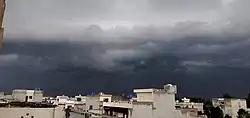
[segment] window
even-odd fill
[[[22,115],[21,118],[24,118]]]
[[[34,118],[34,116],[31,116],[31,118]]]
[[[80,101],[82,101],[81,98],[77,98],[78,103]]]
[[[32,99],[32,96],[29,96],[29,99]]]
[[[93,109],[93,105],[90,105],[89,108],[89,110],[92,110]]]
[[[109,100],[110,99],[106,98],[102,101],[104,102],[108,102]]]

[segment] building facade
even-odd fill
[[[233,117],[231,118],[237,118],[238,113],[237,115],[237,113],[239,109],[243,109],[247,110],[247,106],[246,101],[245,99],[236,99],[220,98],[215,98],[213,99],[212,100],[213,106],[218,107],[220,107],[222,110],[224,114],[228,114],[229,115]]]
[[[165,85],[163,89],[134,89],[134,93],[138,96],[130,101],[121,101],[111,102],[107,100],[109,102],[100,101],[100,97],[98,96],[93,96],[89,97],[87,96],[86,104],[86,108],[91,112],[93,112],[108,116],[112,116],[124,118],[190,118],[190,116],[184,115],[183,115],[181,111],[175,109],[175,95],[177,92],[177,88],[175,85],[167,84],[169,85]]]
[[[13,99],[17,101],[24,102],[42,102],[43,100],[43,91],[39,90],[31,90],[19,89],[15,89],[14,91],[13,89],[12,95]]]

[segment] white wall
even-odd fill
[[[69,97],[67,96],[57,96],[56,98],[57,104],[65,104],[69,99]]]
[[[87,96],[86,99],[86,108],[84,108],[90,112],[95,113],[102,114],[100,113],[104,113],[103,112],[100,107],[101,104],[102,106],[102,103],[100,101],[100,97],[98,96]],[[89,109],[92,104],[93,108],[92,110]]]
[[[21,101],[25,101],[26,97],[27,95],[28,97],[28,102],[42,102],[43,94],[43,92],[42,91],[30,90],[13,90],[12,97],[17,100]],[[31,95],[31,99],[30,97]]]
[[[25,118],[31,118],[31,116],[34,116],[34,118],[63,118],[65,113],[62,109],[58,107],[59,108],[0,108],[0,118],[21,118],[22,115]],[[26,117],[27,112],[29,115],[29,117]]]
[[[194,117],[189,116],[189,114],[185,114],[187,115],[181,113],[181,111],[177,110],[175,110],[174,114],[174,118],[196,118]]]
[[[152,102],[153,101],[153,97],[152,92],[145,92],[141,93],[137,93],[137,101],[140,102]]]
[[[20,101],[25,101],[26,93],[26,91],[24,90],[14,90],[12,94],[13,98]]]
[[[129,117],[132,118],[153,118],[152,105],[149,104],[137,103],[133,105],[133,109],[131,114],[129,114]]]
[[[231,103],[232,106],[231,107],[232,113],[231,111],[232,115],[232,118],[237,118],[238,113],[237,115],[237,113],[240,108],[241,110],[241,108],[246,110],[247,109],[246,102],[247,101],[243,100],[237,99],[239,100],[232,100]]]
[[[175,95],[173,94],[168,94],[164,92],[158,92],[154,94],[154,107],[156,108],[153,113],[154,114],[154,118],[174,118],[175,104]]]
[[[112,96],[100,96],[100,101],[104,101],[104,99],[108,99],[108,102],[111,102],[112,98],[111,100]]]
[[[41,91],[35,91],[33,97],[33,102],[42,102],[43,100],[43,92]]]

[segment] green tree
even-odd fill
[[[218,107],[214,107],[214,105],[211,109],[211,118],[224,118],[224,116],[223,111]]]
[[[239,109],[237,113],[238,114],[238,118],[250,118],[250,116],[249,112],[243,109]]]
[[[212,102],[211,100],[207,100],[205,101],[204,101],[203,105],[204,115],[205,115],[209,118],[211,118],[211,107],[213,107]]]
[[[226,114],[224,118],[232,118],[230,115]]]
[[[250,108],[250,93],[249,91],[248,97],[246,99],[247,104],[247,108]]]
[[[221,107],[215,107],[213,106],[211,101],[209,100],[208,100],[204,102],[204,106],[203,107],[204,111],[204,115],[205,115],[209,118],[224,118],[224,116],[223,111],[219,108]]]
[[[234,98],[229,94],[227,93],[223,95],[223,98]]]
[[[196,99],[196,97],[192,97],[191,99],[190,97],[190,102],[199,103],[203,103],[205,100],[202,98],[197,97]]]

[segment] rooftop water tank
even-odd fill
[[[177,92],[177,86],[176,85],[168,84],[166,85],[164,85],[164,89],[167,93],[172,94],[176,94]]]

